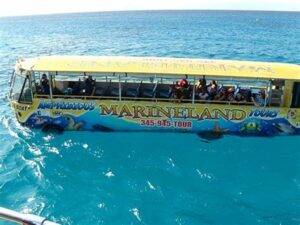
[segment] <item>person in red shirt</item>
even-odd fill
[[[189,92],[189,84],[187,80],[187,79],[182,78],[184,79],[182,79],[176,82],[175,87],[174,93],[176,98],[181,102],[182,99],[187,98],[188,98]]]
[[[179,86],[182,88],[187,88],[188,86],[188,81],[185,79],[181,79],[179,82]]]

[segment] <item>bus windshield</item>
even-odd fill
[[[32,93],[29,82],[29,78],[26,76],[22,75],[18,73],[15,73],[12,82],[11,87],[11,91],[10,95],[11,99],[17,101],[21,102],[25,102],[29,103],[32,102]]]

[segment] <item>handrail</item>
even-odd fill
[[[0,219],[8,220],[16,223],[20,223],[26,225],[59,225],[58,223],[52,222],[45,218],[38,216],[30,214],[25,214],[21,213],[8,209],[1,207],[0,208]]]
[[[153,98],[133,97],[123,97],[122,95],[122,100],[137,101],[145,101],[154,102],[152,101],[159,102],[165,102],[186,103],[192,103],[192,99],[182,99],[180,102],[179,99],[173,98]],[[75,95],[52,95],[53,98],[63,98],[70,99],[68,98],[80,99],[84,99],[84,100],[88,99],[97,100],[97,99],[102,100],[117,100],[120,98],[117,96],[95,96]],[[195,103],[214,104],[235,105],[254,105],[254,103],[253,102],[249,102],[229,101],[207,100],[203,100],[195,99],[194,101]],[[40,98],[50,98],[50,96],[48,95],[44,95],[36,94],[35,97]]]

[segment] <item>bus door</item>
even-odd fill
[[[300,82],[295,82],[294,85],[292,95],[292,99],[291,108],[300,108]]]

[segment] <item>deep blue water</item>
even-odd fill
[[[271,138],[226,136],[220,140],[206,141],[193,134],[157,133],[122,133],[66,132],[62,134],[49,134],[21,127],[16,121],[9,106],[7,98],[9,75],[17,58],[56,54],[162,56],[237,59],[300,63],[300,13],[250,12],[176,11],[172,12],[127,12],[75,14],[7,18],[0,18],[0,205],[16,210],[38,214],[64,224],[156,224],[253,225],[257,224],[270,225],[295,225],[300,223],[300,136]]]

